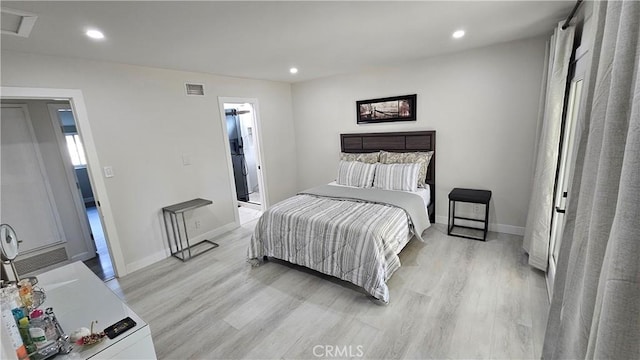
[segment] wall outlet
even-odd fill
[[[196,220],[195,223],[195,228],[198,229],[201,227],[201,223],[200,220]]]

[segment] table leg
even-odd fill
[[[189,242],[189,238],[187,230],[186,220],[185,219],[184,213],[183,211],[182,216],[183,224],[184,228],[186,244],[187,244],[187,248],[189,256],[189,260],[192,256],[191,251],[191,247]]]
[[[487,202],[485,205],[485,218],[484,237],[484,241],[486,241],[487,234],[488,230],[488,224],[489,210],[489,206],[490,202]]]
[[[178,221],[176,212],[171,214],[171,219],[174,236],[174,242],[176,246],[176,250],[174,254],[172,255],[178,254],[176,253],[181,252],[184,256],[184,252],[182,244],[182,240]]]
[[[168,225],[167,218],[167,213],[164,209],[163,212],[163,220],[165,225],[165,229],[169,246],[171,254],[173,252],[172,249],[171,238]]]
[[[448,207],[448,217],[447,230],[447,234],[450,235],[451,233],[451,200],[449,200]]]

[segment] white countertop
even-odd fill
[[[64,358],[73,359],[81,358],[87,359],[97,355],[103,351],[141,330],[149,332],[148,325],[119,298],[93,273],[81,262],[76,262],[38,275],[38,287],[44,288],[46,299],[40,309],[52,308],[63,330],[68,334],[81,327],[89,328],[92,321],[98,320],[94,326],[94,332],[99,332],[118,321],[130,316],[138,325],[113,339],[104,338],[101,343],[88,346],[79,346],[74,344],[74,350],[66,356],[59,355],[56,359]]]

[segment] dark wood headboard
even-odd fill
[[[382,150],[393,152],[405,152],[434,151],[427,170],[426,181],[430,186],[431,203],[429,207],[429,214],[431,222],[435,224],[435,206],[436,178],[435,174],[436,154],[436,130],[430,131],[398,132],[376,133],[349,133],[340,135],[341,151],[347,153],[361,153],[376,152]]]

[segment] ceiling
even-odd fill
[[[295,82],[341,74],[387,67],[426,57],[551,33],[556,23],[567,17],[575,1],[338,1],[256,1],[199,1],[193,2],[161,1],[122,1],[22,2],[2,1],[3,7],[35,13],[38,18],[29,38],[2,35],[2,49],[81,58],[240,77]],[[105,35],[105,39],[98,41],[89,39],[84,33],[89,28],[99,28]],[[458,29],[464,29],[467,35],[461,39],[453,39],[451,33]],[[294,66],[300,69],[298,74],[289,74],[289,68]]]

